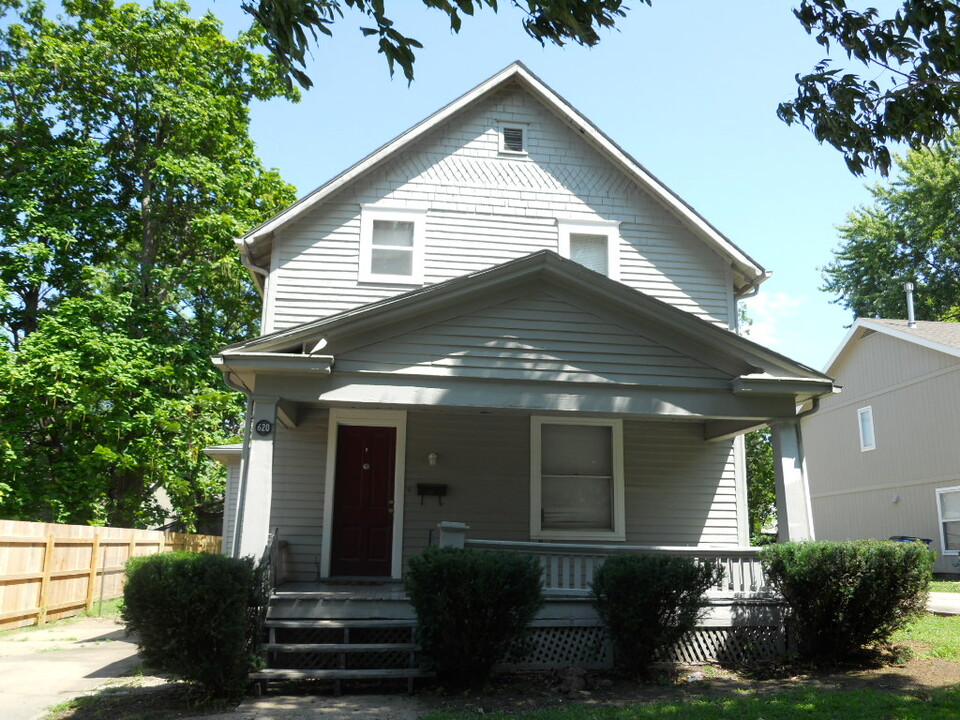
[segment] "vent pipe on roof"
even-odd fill
[[[914,309],[913,294],[914,286],[912,282],[906,282],[903,287],[906,294],[908,328],[915,328],[916,324],[914,314]]]

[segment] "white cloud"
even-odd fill
[[[789,341],[787,337],[796,329],[796,319],[800,317],[807,298],[802,296],[796,297],[780,292],[767,293],[762,291],[757,296],[745,301],[747,315],[753,322],[748,328],[747,337],[753,341],[782,353],[789,354],[786,345]]]

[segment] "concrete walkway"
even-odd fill
[[[126,636],[122,625],[115,620],[85,617],[74,622],[57,624],[41,628],[26,628],[0,637],[0,716],[5,720],[35,720],[44,716],[48,708],[104,685],[111,679],[120,677],[129,672],[139,660],[136,643]]]
[[[398,694],[394,695],[344,695],[336,697],[322,696],[275,696],[259,698],[246,698],[235,711],[216,715],[208,715],[184,720],[416,720],[432,709],[415,696]]]
[[[931,592],[928,599],[927,606],[928,611],[934,614],[941,615],[960,615],[960,593]]]

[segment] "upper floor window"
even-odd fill
[[[558,224],[559,234],[559,254],[612,279],[619,280],[619,244],[620,240],[619,223],[603,221],[589,222],[570,222],[561,220]]]
[[[942,550],[944,554],[960,555],[960,487],[950,487],[937,489],[938,512],[940,523]]]
[[[859,432],[861,451],[865,451],[872,450],[876,448],[875,434],[872,407],[868,406],[857,410],[858,418]]]
[[[543,417],[533,417],[531,424],[531,538],[538,539],[624,540],[624,496],[622,424],[619,420]]]
[[[360,261],[359,281],[410,284],[421,284],[423,277],[423,254],[425,215],[423,211],[416,210],[363,207],[361,216]]]

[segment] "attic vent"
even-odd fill
[[[525,152],[524,133],[524,129],[520,127],[502,127],[502,136],[503,150],[507,152]]]

